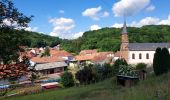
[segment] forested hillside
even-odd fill
[[[9,45],[7,46],[20,45],[24,45],[30,47],[40,47],[49,46],[53,46],[60,43],[62,39],[60,39],[57,37],[53,37],[48,35],[42,34],[36,32],[32,32],[23,30],[7,29],[0,29],[0,41],[1,45],[3,43]]]
[[[77,53],[81,50],[86,49],[96,49],[100,51],[115,51],[119,50],[121,37],[121,29],[119,28],[105,28],[95,31],[91,31],[85,32],[83,36],[77,39],[73,40],[65,40],[61,43],[63,48],[68,51]],[[130,27],[128,27],[129,41],[132,43],[136,42],[140,43],[145,42],[170,42],[170,26],[164,25],[147,25],[149,26],[144,26],[140,28]]]
[[[20,51],[19,45],[20,46],[37,47],[43,47],[48,46],[46,45],[53,46],[59,44],[61,41],[62,40],[57,37],[52,37],[47,35],[41,34],[35,32],[31,32],[22,30],[18,30],[7,28],[1,28],[0,31],[0,61],[2,61],[6,64],[7,64],[11,63],[12,59],[13,61],[17,60],[17,59],[19,55],[18,56],[18,51]]]
[[[8,29],[0,29],[0,46],[1,48],[5,48],[5,46],[12,46],[21,45],[25,45],[29,47],[37,47],[48,46],[54,46],[60,43],[63,49],[68,51],[70,52],[77,53],[81,50],[86,49],[96,49],[100,51],[115,51],[119,50],[121,37],[121,29],[119,28],[104,28],[99,30],[93,31],[89,31],[85,32],[83,36],[77,39],[71,40],[63,39],[57,38],[59,37],[54,37],[47,35],[42,34],[35,32],[31,32],[22,30]],[[129,40],[131,43],[134,42],[140,42],[138,43],[147,42],[170,42],[170,26],[164,25],[151,25],[147,26],[144,26],[140,28],[130,27],[128,27]]]

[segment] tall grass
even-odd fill
[[[141,81],[136,85],[130,88],[126,88],[118,85],[117,86],[115,78],[111,78],[106,80],[105,81],[94,84],[83,86],[68,88],[67,89],[53,90],[47,91],[40,93],[30,95],[7,98],[10,100],[157,100],[157,93],[159,93],[159,94],[162,99],[163,100],[170,100],[170,76],[167,75],[169,74],[167,74],[157,77],[153,75],[148,76],[147,80]]]

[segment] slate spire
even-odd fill
[[[129,32],[127,32],[126,19],[124,17],[124,23],[123,27],[122,34],[127,34]]]

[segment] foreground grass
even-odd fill
[[[8,98],[6,99],[11,100],[83,100],[81,99],[86,100],[157,100],[156,96],[157,92],[158,91],[162,99],[160,100],[170,100],[170,75],[166,74],[167,75],[164,75],[157,77],[153,75],[149,76],[147,80],[139,82],[138,84],[130,88],[127,88],[116,85],[116,82],[114,78],[111,78],[102,82],[85,86],[75,87],[65,89],[55,90],[46,91],[41,93],[23,96],[19,96]]]

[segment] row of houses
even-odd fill
[[[50,56],[45,57],[41,57],[40,54],[36,53],[37,52],[33,49],[29,51],[28,51],[27,55],[30,57],[30,62],[32,67],[36,67],[34,68],[42,75],[58,74],[62,73],[65,69],[70,68],[74,68],[81,64],[82,63],[100,64],[102,64],[112,62],[114,56],[113,52],[97,52],[97,50],[83,50],[78,54],[80,55],[74,56],[66,51],[57,49],[55,48],[50,48]],[[41,52],[43,52],[42,50]]]

